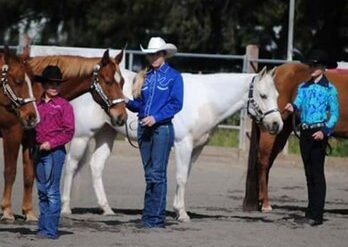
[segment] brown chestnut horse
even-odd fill
[[[293,130],[292,117],[284,115],[284,126],[281,132],[276,136],[268,134],[265,130],[253,123],[250,144],[247,179],[246,184],[246,191],[243,206],[244,211],[248,211],[261,209],[264,213],[272,210],[269,200],[268,193],[268,182],[270,169],[275,159],[284,147],[290,134]],[[292,102],[296,94],[298,85],[302,82],[306,81],[310,79],[309,66],[302,64],[286,64],[279,66],[276,70],[275,81],[279,94],[278,103],[279,109],[283,109],[286,103]],[[333,136],[347,138],[348,136],[348,73],[337,70],[328,70],[325,74],[332,83],[334,84],[338,91],[340,111],[339,121],[335,127]]]
[[[76,56],[58,56],[36,57],[29,59],[27,62],[35,74],[40,74],[47,65],[57,65],[62,69],[63,78],[67,80],[61,84],[61,95],[69,100],[73,99],[89,91],[91,92],[95,100],[106,112],[111,118],[114,125],[122,125],[125,121],[127,117],[122,89],[123,85],[123,78],[120,72],[119,64],[123,56],[123,50],[114,59],[110,59],[108,49],[102,58],[87,58]],[[20,144],[22,144],[24,173],[24,190],[22,206],[22,212],[27,220],[36,220],[32,206],[32,190],[34,179],[34,175],[33,162],[30,156],[29,149],[34,144],[34,135],[33,131],[25,131],[18,122],[11,129],[11,133],[7,133],[3,135],[4,145],[4,150],[6,155],[4,172],[5,184],[1,207],[3,211],[2,219],[13,221],[14,217],[11,206],[11,199],[12,189],[16,173],[16,166]],[[34,83],[34,94],[37,99],[42,95],[43,89],[41,83]],[[115,78],[119,78],[120,82],[116,82]]]
[[[3,133],[13,125],[12,119],[19,121],[26,130],[34,127],[38,121],[38,113],[36,108],[35,99],[33,94],[31,81],[32,75],[30,68],[23,61],[28,58],[23,56],[24,57],[11,56],[8,47],[6,46],[3,53],[0,53],[0,66],[1,70],[0,81],[0,128]]]

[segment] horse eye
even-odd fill
[[[260,94],[260,97],[263,99],[267,99],[267,95],[265,94]]]
[[[108,79],[104,81],[106,82],[107,85],[112,85],[113,81],[113,80]]]

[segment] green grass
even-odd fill
[[[208,145],[225,147],[232,147],[237,148],[238,146],[239,131],[235,130],[220,129],[216,129],[211,138]],[[332,147],[332,152],[329,156],[342,157],[348,157],[348,139],[330,138],[329,142]],[[298,138],[293,135],[291,135],[289,139],[288,152],[294,154],[300,154],[299,142]]]
[[[238,147],[238,143],[239,131],[235,130],[221,129],[216,129],[216,130],[213,134],[208,144],[209,145],[215,146],[230,147]]]

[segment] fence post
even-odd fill
[[[133,70],[134,54],[132,52],[128,52],[128,68],[126,69],[130,70]]]
[[[239,143],[239,149],[242,151],[247,151],[245,147],[249,147],[249,138],[246,138],[249,133],[251,133],[251,129],[252,121],[248,116],[247,118],[247,113],[245,108],[241,109],[240,122]],[[257,45],[251,45],[253,44],[246,46],[246,53],[243,62],[243,72],[246,73],[257,73],[258,67],[258,63],[256,62],[250,62],[250,59],[258,59],[259,53],[259,49]],[[253,70],[255,69],[256,71]]]

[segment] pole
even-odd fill
[[[295,2],[295,0],[290,0],[289,13],[288,31],[288,44],[287,55],[287,59],[288,61],[292,61],[293,44],[294,20]]]

